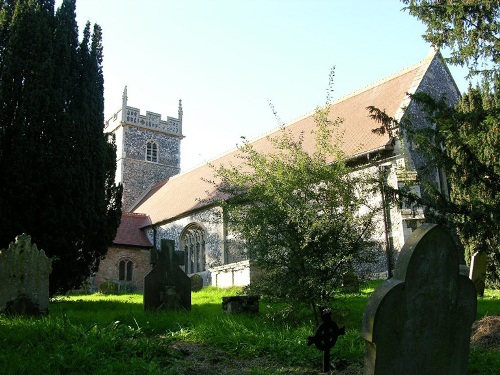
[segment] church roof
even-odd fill
[[[123,212],[122,215],[120,224],[118,228],[117,233],[113,241],[113,245],[124,246],[129,246],[150,248],[152,245],[145,233],[141,228],[148,226],[152,223],[148,215],[128,212]]]
[[[380,135],[373,133],[372,129],[379,126],[369,117],[368,106],[374,106],[385,111],[390,116],[400,120],[404,112],[404,108],[408,105],[409,101],[407,93],[414,93],[428,69],[432,61],[436,58],[440,58],[437,53],[432,53],[424,60],[406,69],[351,94],[331,104],[329,116],[332,120],[339,117],[344,120],[338,130],[343,133],[341,149],[351,158],[385,149],[390,147],[391,140],[388,134]],[[205,164],[189,171],[170,178],[166,183],[147,194],[143,200],[136,205],[133,211],[147,213],[150,217],[153,224],[171,221],[186,215],[205,206],[203,200],[218,194],[213,185],[205,181],[214,179],[214,173],[209,164]],[[298,135],[303,131],[305,149],[313,152],[315,143],[314,136],[310,133],[315,126],[314,112],[287,125],[286,128]],[[237,156],[239,152],[235,149],[212,161],[215,166],[242,163]],[[271,151],[271,145],[267,137],[279,133],[278,129],[252,142],[256,150],[264,152]]]

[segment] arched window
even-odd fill
[[[158,145],[153,141],[148,141],[146,145],[146,160],[148,161],[157,163],[158,161]]]
[[[122,281],[132,281],[133,271],[133,262],[129,260],[121,260],[119,263],[119,280]]]
[[[181,239],[182,250],[185,250],[185,272],[189,274],[206,271],[205,232],[203,228],[196,224],[191,224],[185,229]]]

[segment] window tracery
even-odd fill
[[[148,141],[146,145],[146,160],[148,161],[157,163],[158,161],[158,146],[156,142],[152,141]]]
[[[181,242],[182,248],[185,252],[185,272],[189,274],[206,271],[205,231],[202,227],[196,224],[192,224],[186,228],[181,238]]]

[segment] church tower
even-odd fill
[[[183,138],[182,131],[182,103],[179,99],[178,118],[168,116],[163,121],[160,114],[147,111],[145,115],[141,115],[139,109],[127,105],[127,87],[125,87],[122,98],[122,108],[115,113],[105,124],[105,131],[114,134],[116,138],[117,154],[116,182],[123,183],[123,199],[122,206],[124,211],[129,211],[152,185],[156,184],[180,172],[180,143]]]

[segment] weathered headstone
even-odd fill
[[[199,291],[203,288],[203,284],[204,282],[202,277],[198,274],[195,274],[190,277],[191,281],[191,290],[195,292],[198,291]]]
[[[118,291],[118,284],[115,282],[109,281],[105,281],[99,285],[99,292],[103,294],[110,294],[117,293]]]
[[[44,315],[48,313],[49,293],[49,276],[52,269],[51,265],[51,261],[45,254],[43,250],[38,250],[36,245],[31,243],[31,236],[24,234],[16,237],[15,243],[10,243],[8,250],[0,250],[0,311],[13,315]]]
[[[470,272],[469,276],[475,286],[477,295],[484,296],[485,283],[486,279],[487,261],[487,255],[483,252],[476,252],[472,257],[471,261],[471,265]]]
[[[230,296],[222,297],[222,310],[225,312],[230,314],[235,313],[259,313],[259,304],[260,296],[255,295],[253,296]]]
[[[169,310],[182,309],[191,310],[191,279],[178,267],[184,264],[184,252],[174,250],[175,243],[171,240],[161,240],[161,249],[151,249],[151,263],[154,268],[144,277],[144,294],[143,298],[144,308],[146,311]]]
[[[467,276],[459,275],[459,258],[458,251],[450,235],[442,228],[433,224],[423,224],[412,234],[403,247],[397,261],[394,277],[388,280],[375,290],[368,303],[363,316],[362,335],[366,343],[364,375],[370,375],[427,375],[466,374],[471,327],[475,318],[477,301],[474,285]]]
[[[353,271],[348,271],[343,275],[342,280],[342,290],[347,293],[359,293],[360,289],[360,284],[358,275]]]

